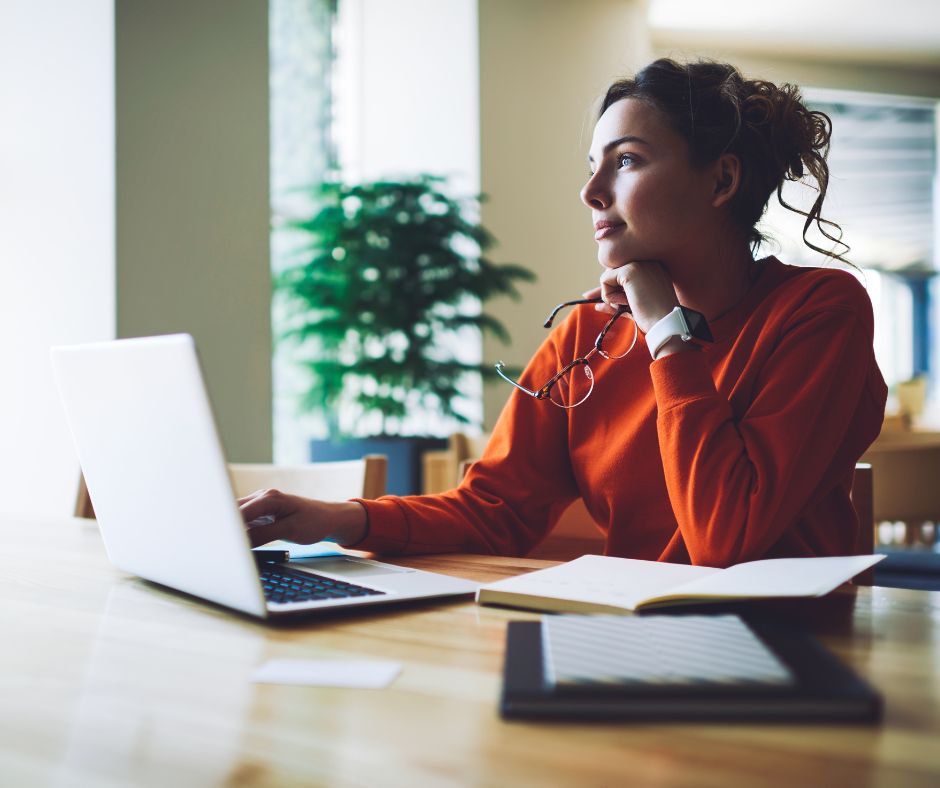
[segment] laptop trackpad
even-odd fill
[[[405,568],[358,558],[344,557],[326,557],[322,558],[292,559],[288,565],[302,569],[308,569],[314,572],[323,572],[348,576],[358,575],[363,576],[367,575],[374,576],[378,575],[413,572],[413,569]]]

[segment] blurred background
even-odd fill
[[[737,0],[72,0],[0,0],[0,273],[3,277],[0,341],[5,383],[0,391],[0,482],[6,511],[70,512],[79,470],[48,367],[50,345],[181,331],[195,335],[230,461],[300,463],[311,459],[311,440],[330,438],[322,409],[310,405],[309,349],[286,337],[298,313],[280,281],[310,246],[310,235],[291,227],[320,210],[310,187],[321,183],[406,182],[422,172],[442,177],[441,191],[457,200],[484,193],[488,200],[462,202],[462,217],[493,235],[489,260],[522,266],[538,278],[515,281],[518,300],[499,293],[484,298],[482,310],[507,330],[510,342],[479,333],[480,298],[465,294],[436,311],[433,356],[487,369],[498,359],[521,367],[544,338],[543,318],[552,306],[594,285],[598,274],[589,212],[578,201],[597,100],[609,83],[659,56],[721,59],[738,65],[745,75],[801,85],[806,101],[833,117],[829,218],[840,223],[876,310],[876,354],[892,390],[888,431],[903,434],[883,452],[916,447],[911,474],[940,471],[940,416],[937,266],[937,108],[940,97],[940,23],[931,0],[792,0],[786,4]],[[457,430],[476,435],[491,428],[509,391],[471,371],[454,376],[457,394],[449,409],[402,397],[403,412],[388,420],[347,401],[347,433],[359,436],[389,432],[445,439]],[[771,209],[765,224],[774,241],[763,252],[797,264],[823,264],[800,243],[800,220]],[[903,513],[935,543],[935,522],[919,509]],[[405,359],[408,352],[380,335],[370,353]],[[390,290],[400,304],[418,296],[405,281]],[[481,251],[471,245],[460,252],[472,272]],[[359,381],[358,394],[375,398],[384,390]],[[356,364],[344,345],[336,357]],[[365,242],[382,249],[382,232]],[[806,200],[796,185],[790,199]]]

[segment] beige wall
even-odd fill
[[[116,176],[117,334],[122,337],[186,331],[196,337],[229,460],[235,461],[270,461],[272,444],[268,146],[268,78],[267,3],[256,0],[116,0]]]
[[[484,360],[523,365],[547,335],[540,322],[555,303],[572,298],[595,284],[599,274],[589,212],[579,201],[579,191],[587,176],[586,158],[593,126],[593,105],[613,78],[630,73],[649,59],[642,1],[620,0],[479,0],[480,78],[481,188],[491,199],[483,209],[483,223],[500,241],[493,254],[495,260],[523,264],[538,272],[539,282],[523,286],[523,301],[493,300],[486,309],[505,323],[513,339],[510,348],[489,337],[484,344]],[[507,384],[490,384],[484,394],[485,423],[490,429],[508,395]]]
[[[658,38],[654,42],[653,57],[667,56],[680,60],[708,57],[732,63],[738,67],[745,76],[765,78],[777,82],[790,82],[802,86],[936,98],[940,98],[940,66],[921,64],[917,65],[893,64],[866,59],[836,60],[832,58],[766,54],[713,45],[690,49],[686,45],[670,44],[666,39]]]

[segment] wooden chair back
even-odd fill
[[[464,459],[459,462],[458,471],[458,482],[464,478],[469,470],[474,461],[473,459]]]
[[[291,466],[255,464],[230,464],[229,468],[236,496],[241,497],[260,489],[275,488],[287,493],[327,501],[340,501],[356,498],[375,499],[385,494],[387,471],[387,458],[383,455],[368,455],[360,460],[311,463]]]
[[[291,494],[331,501],[340,501],[355,498],[375,499],[385,494],[387,473],[387,458],[383,455],[368,455],[360,460],[313,463],[296,465],[252,464],[229,464],[229,471],[236,497],[242,497],[260,489],[275,488]],[[94,509],[83,477],[81,475],[75,509],[75,517],[95,518]]]
[[[76,501],[74,511],[74,516],[80,518],[95,519],[95,513],[87,488],[83,474],[80,473],[79,480],[79,486],[76,497]]]
[[[471,461],[482,455],[490,436],[489,432],[478,436],[470,436],[457,431],[448,438],[448,448],[441,450],[433,450],[425,452],[422,458],[422,494],[432,494],[450,490],[459,484],[465,474],[465,469]]]
[[[873,471],[870,463],[856,463],[855,472],[850,497],[859,522],[859,530],[855,553],[869,555],[874,553],[875,541],[875,527],[874,512]],[[874,569],[870,569],[855,578],[854,583],[860,585],[872,585],[874,581]]]

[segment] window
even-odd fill
[[[270,145],[271,208],[274,224],[282,217],[304,215],[310,207],[306,197],[298,190],[320,182],[330,166],[332,29],[336,0],[271,0],[269,7],[269,41],[271,122]],[[309,458],[307,440],[313,428],[304,414],[298,412],[297,403],[308,382],[286,348],[277,339],[281,326],[281,317],[276,311],[272,316],[275,345],[273,364],[274,426],[274,458],[280,462],[306,462]],[[283,232],[273,232],[271,252],[272,268],[276,274],[291,262],[290,253],[296,241]]]
[[[936,240],[937,228],[937,101],[814,89],[803,91],[808,106],[825,112],[832,120],[833,130],[829,160],[831,179],[823,216],[840,224],[851,250],[846,256],[862,270],[860,277],[872,298],[876,322],[875,351],[889,386],[918,374],[927,375],[931,390],[936,392],[939,346],[931,330],[938,317]],[[772,202],[764,221],[765,228],[779,243],[788,262],[819,265],[821,257],[801,244],[802,218]],[[799,184],[787,184],[783,196],[803,208],[811,203],[815,192]],[[817,235],[812,240],[826,249],[832,244]]]

